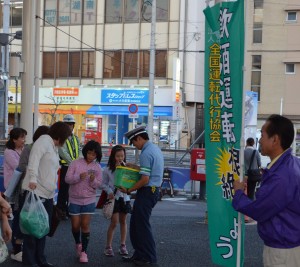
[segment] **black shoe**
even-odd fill
[[[38,266],[41,267],[56,267],[52,264],[47,262],[45,263],[44,263]]]
[[[132,255],[133,256],[123,256],[122,259],[123,262],[134,262],[136,259],[136,257]]]

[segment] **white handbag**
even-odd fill
[[[8,255],[8,249],[6,244],[2,237],[2,231],[0,227],[0,263],[2,263],[7,259]]]
[[[104,203],[103,208],[103,216],[107,219],[111,219],[111,218],[113,214],[115,200],[114,198],[112,199],[106,199],[108,200]]]

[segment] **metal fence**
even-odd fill
[[[190,167],[190,155],[189,150],[179,149],[178,149],[161,148],[164,158],[165,167]],[[130,162],[138,164],[139,162],[139,155],[140,151],[133,147],[129,146],[125,146],[127,163],[128,162]],[[104,163],[108,162],[108,160],[112,146],[103,145],[102,148],[103,156],[101,162]]]
[[[190,165],[190,154],[188,149],[179,149],[161,148],[161,149],[163,153],[165,163],[165,167],[189,167]],[[139,155],[140,151],[135,148],[131,146],[125,146],[127,162],[130,162],[138,164],[139,162]],[[103,163],[107,163],[110,153],[112,146],[106,145],[102,145],[102,149],[103,155],[101,162]],[[6,140],[0,140],[0,155],[4,155],[3,154],[5,147]]]

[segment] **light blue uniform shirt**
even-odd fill
[[[144,175],[149,176],[149,183],[145,186],[151,186],[160,187],[162,182],[164,166],[164,160],[163,155],[159,147],[149,141],[147,141],[144,145],[141,152],[140,157],[140,174]]]

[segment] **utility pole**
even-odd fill
[[[24,64],[24,72],[21,76],[21,83],[22,87],[21,96],[22,101],[21,106],[21,116],[20,127],[21,127],[27,130],[27,140],[32,140],[33,130],[33,96],[34,78],[35,66],[34,68],[35,58],[35,53],[34,49],[36,40],[35,29],[35,25],[36,21],[35,17],[36,7],[36,0],[29,1],[23,1],[23,31],[22,54],[22,60]]]
[[[10,5],[10,0],[4,0],[3,7],[3,33],[1,36],[1,51],[2,53],[1,72],[0,98],[1,103],[3,103],[0,111],[0,139],[6,139],[8,136],[8,81],[9,59],[9,48],[8,44],[9,30]]]
[[[153,140],[153,128],[154,122],[153,124],[154,108],[154,89],[155,69],[155,42],[156,22],[156,0],[152,0],[152,12],[151,27],[151,31],[150,52],[150,56],[149,77],[149,96],[148,117],[148,132],[149,138],[152,142]]]

